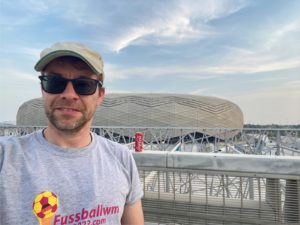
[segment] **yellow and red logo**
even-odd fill
[[[32,209],[33,207],[33,212],[36,216],[38,220],[40,225],[50,225],[56,211],[59,205],[58,197],[54,193],[49,191],[45,191],[37,195],[33,202]]]

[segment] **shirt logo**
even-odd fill
[[[120,213],[120,209],[118,205],[97,204],[97,206],[89,209],[83,208],[74,213],[61,214],[58,209],[60,203],[57,195],[50,191],[44,191],[37,195],[34,200],[32,206],[33,213],[37,218],[40,225],[74,225],[97,225],[106,224],[110,221],[114,221],[119,220]]]
[[[48,191],[44,191],[37,195],[33,202],[32,208],[34,213],[38,220],[40,225],[51,225],[52,220],[59,205],[58,197],[55,193]]]

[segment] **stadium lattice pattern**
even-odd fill
[[[203,128],[243,128],[243,113],[237,105],[227,100],[214,97],[178,94],[107,94],[101,107],[97,109],[93,123],[94,126],[117,127],[152,127]],[[47,119],[44,112],[42,99],[38,98],[25,102],[19,109],[17,116],[17,125],[28,126],[43,126],[47,125]],[[127,134],[131,136],[134,134]]]

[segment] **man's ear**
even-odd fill
[[[105,94],[105,89],[106,88],[102,87],[100,89],[99,87],[98,95],[98,99],[97,106],[101,105],[102,101],[103,102]]]
[[[99,89],[99,97],[106,95],[105,94],[105,89],[106,88],[102,87],[100,88]]]

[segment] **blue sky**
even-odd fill
[[[300,124],[300,0],[166,0],[162,1],[122,0],[99,1],[95,0],[66,0],[62,1],[54,0],[0,0],[0,94],[0,102],[1,106],[0,121],[14,121],[19,106],[26,101],[41,95],[37,73],[32,69],[39,57],[40,51],[58,41],[77,41],[82,42],[98,50],[104,58],[106,78],[105,85],[107,93],[118,93],[127,92],[176,93],[214,96],[229,100],[239,105],[244,114],[245,123],[264,124]]]

